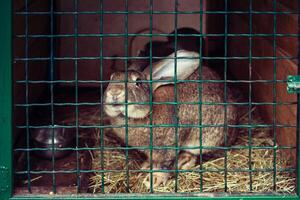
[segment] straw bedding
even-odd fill
[[[295,193],[295,171],[283,172],[282,171],[293,167],[290,157],[286,157],[284,150],[276,149],[276,184],[274,187],[274,150],[271,148],[252,148],[249,152],[249,148],[237,149],[239,148],[233,148],[227,151],[227,156],[212,158],[202,163],[202,169],[211,171],[199,173],[200,163],[196,166],[186,172],[180,172],[178,175],[178,192],[224,192],[225,182],[224,165],[226,157],[227,159],[227,192],[250,192],[250,181],[252,184],[252,192],[273,192],[275,187],[277,192],[290,193]],[[126,170],[126,164],[131,171],[129,171],[130,193],[149,193],[149,189],[144,186],[143,182],[147,176],[146,172],[138,172],[134,171],[140,169],[141,162],[133,155],[129,154],[127,165],[125,153],[118,150],[108,150],[103,152],[99,151],[90,152],[93,161],[92,166],[93,170],[101,170],[101,162],[103,160],[104,170],[114,170],[114,171],[102,173],[94,173],[90,179],[90,188],[92,193],[97,193],[102,191],[103,184],[105,193],[126,193],[127,177],[125,171],[121,172],[117,170]],[[273,147],[274,142],[271,130],[266,128],[256,128],[251,130],[251,141],[252,147]],[[245,146],[249,146],[249,134],[248,129],[241,129],[234,147]],[[173,175],[164,186],[154,188],[154,192],[174,192],[175,188],[175,178]],[[95,146],[100,147],[100,130],[96,128],[91,137],[96,141]],[[253,118],[253,123],[257,124],[262,122],[257,111],[253,108],[252,112]],[[117,146],[116,142],[105,137],[104,146]],[[249,173],[249,169],[250,155],[251,157],[251,167],[253,171]],[[247,114],[241,121],[248,122]],[[219,172],[211,172],[215,170]],[[108,132],[112,130],[105,130]]]

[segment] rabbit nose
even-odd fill
[[[117,101],[122,95],[122,91],[118,90],[111,90],[110,93],[111,96],[113,101]]]
[[[117,102],[118,98],[118,96],[114,96],[113,94],[112,98],[113,102]]]

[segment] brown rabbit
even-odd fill
[[[156,102],[175,102],[174,85],[163,85],[167,83],[157,83],[153,84],[153,91],[150,91],[149,79],[149,67],[144,72],[132,71],[128,71],[127,91],[125,84],[125,73],[121,72],[114,73],[111,77],[111,81],[108,86],[104,94],[104,110],[109,117],[112,125],[123,125],[124,127],[113,129],[119,139],[125,141],[126,135],[125,122],[126,116],[128,120],[128,145],[135,147],[149,147],[140,151],[146,154],[147,158],[143,165],[143,169],[150,169],[150,127],[150,113],[152,113],[152,123],[154,126],[152,130],[153,152],[152,156],[153,170],[174,169],[174,163],[176,156],[176,140],[175,127],[178,125],[178,146],[182,148],[178,158],[178,169],[184,169],[195,166],[197,155],[200,155],[200,137],[199,122],[201,116],[202,132],[202,147],[220,147],[224,145],[224,124],[235,125],[238,121],[238,111],[236,107],[230,106],[227,107],[227,123],[225,120],[225,112],[224,105],[220,104],[224,101],[224,87],[222,83],[203,83],[201,89],[202,103],[201,105],[202,111],[199,113],[199,83],[191,82],[177,83],[177,111],[178,120],[177,125],[175,118],[176,110],[176,106],[172,104],[158,103],[153,103],[152,110],[149,103]],[[177,79],[199,80],[198,70],[193,70],[198,67],[199,63],[197,58],[193,60],[187,59],[180,59],[179,57],[185,55],[191,55],[191,57],[198,57],[197,53],[180,50],[177,53]],[[163,67],[155,65],[153,67],[153,80],[172,80],[170,74],[174,74],[174,60]],[[206,66],[202,66],[202,80],[220,80],[219,75]],[[168,180],[170,173],[156,172],[153,175],[153,186],[155,187]],[[227,137],[227,145],[231,144],[236,137],[236,130],[233,128],[228,128]],[[227,100],[231,103],[234,99],[234,94],[228,87],[227,92]],[[211,153],[215,149],[207,148],[202,149],[203,154]],[[128,102],[127,113],[124,105],[126,93]],[[149,188],[149,179],[145,183]],[[151,92],[153,99],[150,99]]]

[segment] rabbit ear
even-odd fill
[[[199,64],[199,53],[183,50],[178,50],[176,55],[177,59],[175,59],[175,54],[176,53],[173,53],[167,57],[167,58],[153,64],[152,71],[152,80],[174,80],[175,74],[175,60],[177,61],[177,79],[180,80],[184,80],[187,78],[198,68]],[[172,84],[172,82],[157,82],[153,83],[153,91],[154,91],[159,87],[163,85]],[[149,81],[150,79],[150,66],[148,66],[143,72],[146,76]]]

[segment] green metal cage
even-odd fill
[[[203,0],[198,0],[200,5],[199,10],[195,11],[179,11],[179,0],[173,0],[174,6],[170,11],[155,10],[154,2],[159,0],[147,0],[147,10],[129,10],[130,0],[122,0],[125,5],[124,10],[113,11],[104,9],[105,0],[99,0],[99,9],[95,11],[78,11],[79,3],[84,4],[84,1],[77,0],[71,1],[72,7],[71,11],[58,11],[55,7],[55,0],[47,1],[48,10],[36,11],[30,10],[30,4],[35,1],[26,0],[22,1],[24,6],[19,9],[15,9],[18,0],[1,2],[0,33],[1,48],[0,65],[0,147],[2,154],[0,158],[0,199],[6,200],[11,199],[141,199],[208,199],[213,197],[217,199],[298,199],[300,194],[299,185],[299,148],[299,128],[300,124],[299,111],[300,96],[297,94],[297,102],[279,101],[277,96],[278,90],[275,84],[284,84],[285,91],[291,93],[298,93],[300,88],[299,78],[295,73],[283,80],[278,78],[278,69],[277,62],[283,60],[296,60],[298,67],[300,62],[299,53],[299,43],[297,56],[278,56],[277,51],[277,44],[278,38],[300,38],[299,33],[278,32],[277,22],[280,15],[290,15],[297,16],[298,26],[300,22],[299,8],[292,10],[278,11],[277,6],[279,0],[270,1],[272,6],[269,11],[253,10],[253,4],[258,0],[242,0],[247,6],[247,10],[230,10],[229,3],[235,0],[221,0],[224,4],[224,10],[203,10]],[[174,171],[175,191],[164,193],[156,193],[151,185],[148,193],[130,193],[130,185],[129,174],[134,171],[128,168],[129,159],[128,132],[129,125],[126,119],[124,127],[126,131],[126,142],[125,147],[104,147],[104,130],[116,126],[104,124],[104,111],[98,112],[99,122],[87,125],[81,125],[79,121],[80,106],[90,106],[101,107],[103,103],[102,95],[109,80],[104,79],[105,60],[121,60],[125,66],[125,73],[128,73],[128,61],[135,59],[144,59],[149,61],[151,72],[154,59],[164,58],[152,56],[153,41],[160,36],[171,36],[175,37],[174,50],[178,45],[177,38],[182,36],[193,37],[199,37],[199,72],[201,76],[202,62],[212,62],[222,63],[224,74],[221,80],[207,80],[207,82],[219,82],[224,83],[225,101],[220,104],[224,106],[226,119],[226,109],[233,103],[227,102],[227,83],[246,84],[248,101],[244,102],[233,102],[237,105],[246,107],[249,112],[249,124],[239,124],[234,127],[248,129],[248,145],[236,147],[223,147],[225,160],[224,168],[216,171],[224,174],[224,191],[215,193],[203,192],[203,174],[209,170],[202,169],[202,161],[196,172],[200,174],[199,191],[195,192],[178,192],[178,177],[181,172],[186,172],[190,170],[179,170],[177,164]],[[100,170],[80,169],[80,151],[100,151],[103,158],[103,151],[110,151],[115,149],[125,150],[126,164],[125,169],[119,170],[126,174],[126,192],[119,194],[106,194],[104,181],[105,173],[110,171],[104,168],[103,159],[101,159]],[[249,167],[245,170],[235,171],[248,173],[250,178],[249,191],[245,192],[232,193],[227,190],[227,151],[234,148],[239,149],[247,149],[249,153]],[[273,157],[274,161],[272,169],[261,169],[273,173],[272,191],[254,192],[252,184],[252,173],[257,172],[252,168],[251,154],[254,149],[268,149],[273,151]],[[55,148],[53,144],[49,149],[32,147],[30,139],[30,129],[47,128],[52,130],[52,143],[54,143],[54,129],[59,128],[67,128],[73,130],[75,135],[75,147],[69,148]],[[53,155],[50,159],[50,170],[31,169],[32,157],[35,151],[45,151],[50,150],[52,154],[56,151],[70,151],[74,153],[76,162],[74,170],[59,170],[55,168],[57,161]],[[150,55],[146,57],[130,56],[128,38],[137,36],[149,38]],[[177,33],[179,15],[199,15],[199,34],[183,34]],[[100,173],[102,182],[100,192],[96,194],[82,193],[81,188],[81,176],[86,173]],[[295,173],[295,191],[291,194],[276,191],[276,172],[280,171],[288,173]],[[248,66],[249,80],[232,80],[227,76],[231,60],[247,60]],[[78,56],[78,39],[95,37],[99,39],[99,56]],[[254,127],[271,128],[272,132],[273,146],[252,146],[252,131]],[[57,177],[61,173],[76,175],[76,191],[72,194],[57,194]],[[79,61],[89,62],[96,59],[99,63],[99,80],[80,80]],[[153,26],[153,18],[157,15],[174,15],[174,33],[154,33]],[[103,48],[104,40],[108,37],[118,37],[123,38],[124,56],[106,56]],[[272,123],[252,124],[251,106],[270,106],[273,114]],[[132,14],[149,16],[149,33],[129,33],[129,17]],[[100,21],[97,33],[80,33],[78,29],[79,15],[97,15]],[[222,33],[203,33],[204,15],[223,15],[224,29]],[[272,62],[273,70],[270,80],[265,78],[258,80],[252,80],[252,62],[266,61]],[[297,118],[292,124],[281,124],[277,122],[277,106],[292,105],[297,105]],[[104,15],[118,15],[124,18],[124,31],[120,33],[104,33]],[[79,145],[81,129],[99,129],[100,145],[96,147],[83,147]],[[83,83],[94,83],[98,84],[97,90],[100,95],[97,102],[79,102],[81,91],[78,86]],[[277,150],[294,150],[296,163],[294,168],[278,169],[276,162],[277,158]],[[45,174],[49,175],[51,181],[49,194],[42,194],[33,192],[31,183],[34,175]],[[253,33],[253,15],[269,15],[273,22],[272,31],[265,33]],[[261,102],[256,102],[252,99],[253,87],[254,83],[261,83],[270,84],[272,88],[272,98]],[[244,38],[249,43],[246,56],[233,56],[229,54],[229,38]],[[54,95],[54,91],[58,84],[71,84],[74,88],[74,101],[56,102]],[[56,63],[60,61],[70,61],[74,70],[73,80],[55,80]],[[296,146],[288,145],[277,146],[277,132],[278,128],[293,128],[297,139]],[[272,55],[259,56],[254,53],[253,41],[257,37],[265,37],[270,38],[272,45]],[[57,106],[67,106],[73,108],[75,119],[73,125],[57,123],[55,112]],[[229,18],[230,14],[240,16],[245,15],[249,17],[247,33],[231,33],[229,30],[232,23]],[[56,55],[57,44],[55,41],[60,38],[74,38],[74,55],[60,57]],[[204,37],[221,38],[222,55],[206,55],[202,50],[210,44],[204,44]],[[44,84],[49,91],[49,97],[47,102],[34,102],[31,98],[32,93],[31,87],[36,84]],[[56,29],[56,16],[71,16],[74,29],[72,33],[58,33]],[[47,62],[46,76],[36,80],[31,80],[29,73],[31,62]],[[150,142],[152,139],[153,128],[163,126],[174,126],[176,146],[170,148],[176,152],[175,163],[178,163],[178,156],[180,149],[178,142],[178,135],[179,123],[152,125],[152,114],[150,114],[150,125],[146,125],[150,130]],[[31,55],[29,42],[33,39],[45,39],[47,46],[46,56]],[[35,124],[31,121],[34,116],[32,109],[45,106],[49,108],[50,121]],[[30,25],[32,18],[46,17],[49,21],[47,33],[35,33]],[[26,193],[16,194],[16,177],[19,175],[26,178]],[[177,101],[177,85],[186,80],[177,80],[176,75],[173,81],[175,97],[174,102],[163,102],[177,106],[181,103],[187,103]],[[23,152],[25,159],[23,168],[18,170],[16,156],[17,152]],[[22,79],[14,79],[14,72],[17,67],[17,63],[21,63],[24,75]],[[21,109],[25,119],[20,124],[16,122],[17,109]],[[199,106],[199,116],[201,116],[201,105],[208,102],[203,102],[200,91],[199,102],[190,102]],[[16,140],[21,135],[25,138],[23,146],[16,146]],[[15,96],[21,87],[23,101],[18,103]],[[135,170],[139,172],[149,172],[152,184],[154,170],[150,166],[150,170]],[[201,118],[197,127],[201,136],[202,130],[206,125],[201,123]],[[23,32],[18,34],[14,32],[14,26],[20,26]],[[20,56],[14,52],[19,48],[24,48],[24,54]],[[155,148],[151,141],[150,146],[142,147],[152,152]],[[205,81],[200,80],[193,80],[199,84],[199,92]],[[13,45],[17,38],[20,42],[21,46]],[[226,131],[228,127],[227,123],[221,125]],[[150,89],[155,81],[150,78]],[[129,102],[125,101],[127,114]],[[200,152],[204,149],[200,140]],[[151,107],[158,102],[149,102]],[[171,171],[163,169],[162,173]],[[173,118],[178,118],[177,112]]]

